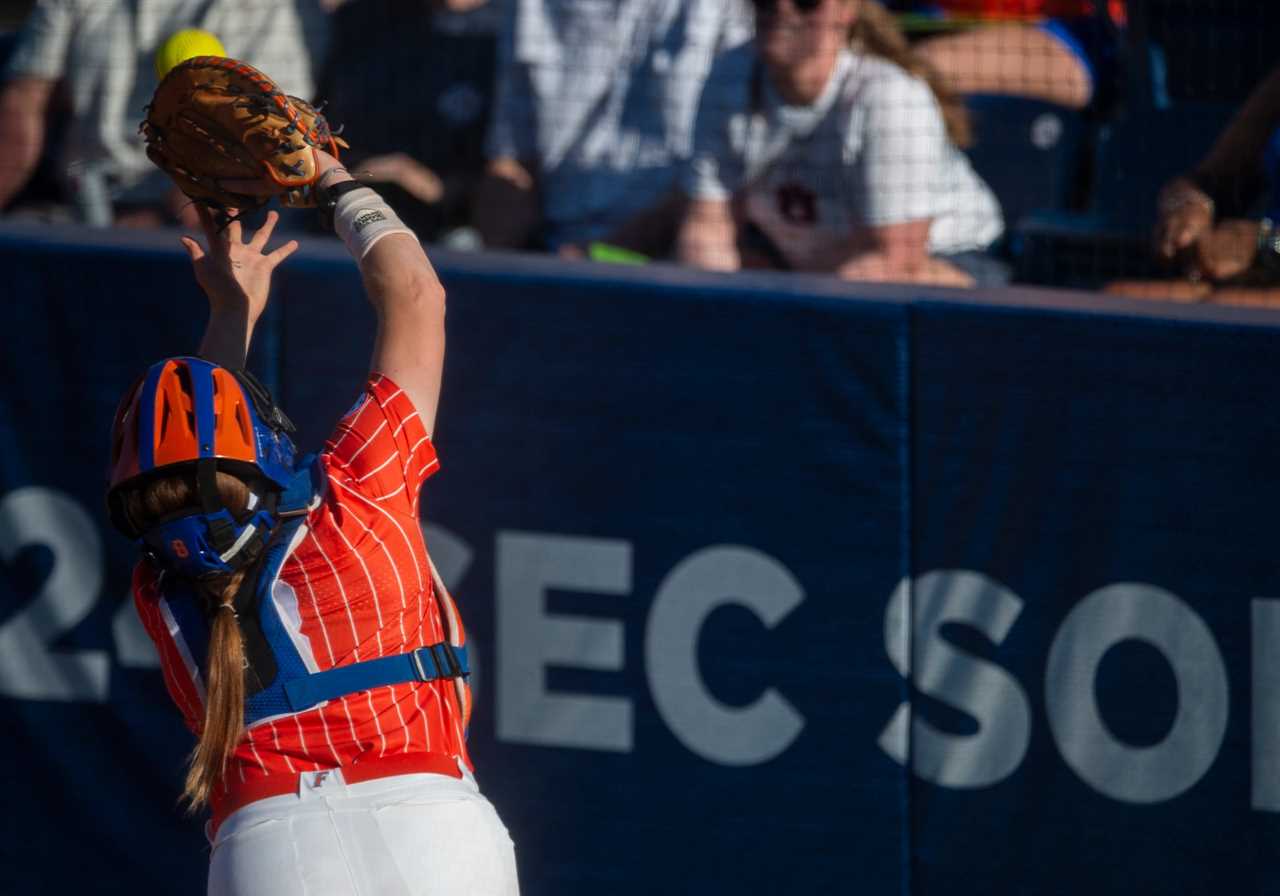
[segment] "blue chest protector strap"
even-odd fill
[[[417,681],[422,682],[463,677],[470,674],[466,647],[455,647],[445,641],[404,653],[342,666],[287,682],[284,689],[292,708],[297,712],[321,702],[376,687]]]
[[[318,465],[304,462],[298,475],[280,496],[276,512],[280,520],[264,553],[256,579],[243,602],[238,594],[236,601],[250,667],[246,679],[255,681],[244,701],[246,726],[262,719],[309,709],[317,704],[368,689],[404,683],[466,678],[470,673],[467,649],[445,641],[398,654],[346,665],[319,672],[311,672],[298,649],[300,635],[296,613],[284,612],[273,596],[274,585],[299,536],[322,485]],[[207,668],[209,625],[194,592],[180,580],[165,582],[164,597],[199,668]],[[265,651],[270,654],[259,663],[251,660]]]

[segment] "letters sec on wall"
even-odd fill
[[[974,721],[970,733],[947,731],[901,702],[875,737],[885,755],[934,785],[961,790],[991,786],[1017,773],[1028,748],[1034,718],[1042,716],[1064,763],[1090,788],[1117,801],[1144,804],[1171,800],[1195,784],[1217,758],[1226,732],[1231,684],[1225,659],[1213,633],[1195,609],[1171,592],[1143,582],[1109,584],[1069,606],[1044,652],[1043,704],[1006,668],[947,640],[947,626],[967,627],[999,647],[1018,623],[1026,604],[1017,594],[978,571],[931,571],[911,582],[901,581],[884,603],[883,647],[885,662],[927,695]],[[698,657],[702,630],[717,609],[730,606],[749,612],[765,631],[774,629],[806,599],[806,588],[781,562],[756,548],[716,544],[694,550],[665,573],[654,596],[631,595],[636,548],[632,542],[547,533],[498,532],[493,543],[495,628],[480,652],[491,655],[494,667],[474,684],[495,713],[495,738],[502,743],[633,753],[636,699],[548,688],[546,672],[551,666],[622,672],[626,663],[624,623],[620,619],[549,612],[546,597],[553,590],[637,598],[647,606],[643,627],[644,689],[669,733],[689,751],[707,762],[731,766],[761,765],[783,754],[802,736],[808,721],[785,694],[770,684],[746,704],[727,704],[709,688],[701,667],[739,658]],[[0,556],[10,563],[26,548],[41,544],[53,554],[52,570],[34,599],[0,627],[0,695],[18,699],[105,702],[111,665],[159,669],[154,654],[125,602],[112,617],[113,650],[59,650],[56,642],[90,613],[102,587],[102,541],[89,515],[71,497],[51,489],[30,486],[0,497]],[[1099,708],[1097,673],[1107,651],[1131,640],[1149,645],[1168,667],[1177,700],[1172,722],[1160,742],[1134,747],[1109,730]],[[1250,659],[1245,687],[1252,696],[1250,800],[1254,809],[1280,811],[1280,780],[1275,775],[1280,721],[1280,659],[1266,646],[1280,636],[1280,599],[1249,602]],[[459,589],[478,551],[439,524],[423,526],[448,583]],[[1134,699],[1142,699],[1143,683],[1133,681]]]

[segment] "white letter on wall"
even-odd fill
[[[1089,786],[1114,799],[1136,803],[1153,803],[1173,798],[1192,786],[1208,769],[1217,755],[1227,727],[1229,690],[1223,661],[1211,631],[1193,609],[1172,594],[1149,584],[1127,583],[1103,587],[1084,598],[1064,620],[1050,650],[1046,672],[1046,704],[1051,730],[1065,761]],[[1129,639],[1140,640],[1158,649],[1173,670],[1178,692],[1178,710],[1171,730],[1161,743],[1148,747],[1133,747],[1116,739],[1108,730],[1097,707],[1095,678],[1098,665],[1109,648]],[[1141,700],[1143,683],[1138,683],[1128,699]]]
[[[509,742],[626,752],[632,749],[632,704],[625,698],[554,694],[545,687],[545,667],[552,665],[609,671],[621,670],[625,662],[622,623],[546,614],[546,591],[554,589],[621,596],[631,592],[631,546],[622,541],[501,531],[497,536],[496,591],[497,682],[496,686],[497,739]]]
[[[1274,812],[1280,811],[1280,600],[1254,599],[1252,603],[1252,769],[1251,806],[1255,809]]]
[[[1008,589],[975,571],[930,571],[915,581],[903,580],[892,595],[885,617],[885,646],[893,665],[902,676],[911,680],[920,691],[976,719],[979,731],[969,736],[943,732],[920,717],[912,718],[909,702],[902,702],[879,738],[879,746],[898,763],[906,766],[909,753],[913,770],[920,778],[950,788],[973,788],[991,786],[1011,774],[1021,762],[1028,747],[1031,725],[1030,709],[1024,690],[1007,670],[953,647],[939,632],[948,623],[973,627],[997,645],[1002,643],[1021,611],[1022,601]]]
[[[705,619],[717,608],[727,604],[742,605],[756,614],[767,628],[772,628],[803,600],[803,590],[788,570],[771,557],[746,547],[718,546],[697,551],[678,564],[661,583],[650,612],[645,643],[647,675],[657,710],[679,740],[690,750],[708,760],[727,765],[751,765],[764,762],[784,752],[804,727],[804,718],[771,687],[754,702],[744,707],[726,706],[709,693],[699,675],[697,656],[698,637]]]

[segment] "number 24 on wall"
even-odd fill
[[[111,657],[106,649],[54,649],[55,642],[85,619],[93,608],[103,585],[104,563],[102,542],[96,525],[79,503],[61,491],[30,485],[0,496],[0,562],[11,565],[23,549],[42,545],[53,553],[53,567],[34,598],[0,623],[0,697],[32,700],[105,702],[109,696]],[[112,628],[117,662],[130,667],[158,667],[154,649],[136,617],[131,601],[125,601],[113,618]]]

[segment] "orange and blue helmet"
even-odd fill
[[[113,427],[107,503],[113,525],[132,538],[138,539],[144,551],[163,567],[192,578],[233,572],[253,561],[261,553],[277,523],[276,498],[293,478],[296,450],[290,437],[294,426],[275,405],[266,389],[246,371],[232,370],[195,357],[173,357],[154,364],[126,394],[117,411]],[[125,513],[123,495],[153,478],[193,472],[199,507],[167,517],[141,532]],[[250,484],[249,508],[237,515],[222,504],[215,477],[219,470],[233,474]]]

